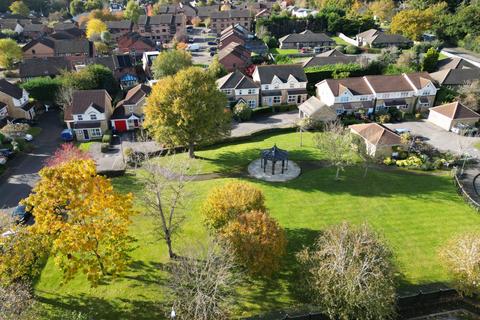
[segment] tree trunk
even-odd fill
[[[165,238],[168,249],[170,259],[174,259],[178,256],[173,252],[172,246],[172,243],[171,238],[169,233],[166,233],[165,236]]]
[[[335,180],[339,180],[340,167],[337,167],[336,173]]]
[[[369,168],[367,164],[365,167],[365,168],[363,176],[365,178],[367,176],[368,168]]]
[[[195,157],[194,148],[194,144],[193,142],[189,142],[188,146],[189,156],[192,159],[196,158]]]

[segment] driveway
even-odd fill
[[[41,133],[34,139],[34,148],[32,152],[25,154],[20,154],[9,161],[8,166],[5,172],[0,178],[0,208],[11,208],[16,206],[20,200],[28,196],[32,188],[38,179],[38,171],[43,167],[43,163],[58,147],[61,143],[60,134],[63,128],[59,120],[59,116],[57,110],[52,110],[47,113],[45,113],[38,118],[39,125],[42,129]]]
[[[235,123],[233,124],[231,134],[232,137],[246,136],[259,131],[267,129],[276,128],[280,128],[293,127],[299,119],[298,116],[298,111],[292,111],[288,112],[269,115],[265,116],[257,117],[253,120],[245,122]]]
[[[425,120],[422,121],[397,123],[393,124],[386,124],[387,128],[393,129],[404,128],[409,130],[414,135],[419,135],[430,139],[426,141],[441,151],[450,151],[457,154],[467,153],[480,159],[480,151],[475,148],[474,144],[480,142],[480,138],[476,137],[469,137],[461,136],[451,132],[446,131]]]

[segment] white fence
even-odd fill
[[[342,33],[339,33],[338,35],[341,39],[350,44],[355,46],[359,46],[358,45],[357,41],[347,36]]]
[[[464,57],[463,55],[459,55],[449,52],[444,49],[440,51],[442,52],[441,53],[448,57],[453,58],[459,58],[463,59],[468,62],[480,68],[480,63]]]

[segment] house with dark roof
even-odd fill
[[[413,41],[401,35],[397,34],[387,34],[382,31],[374,29],[370,29],[356,35],[356,41],[358,46],[366,46],[374,48],[392,47],[407,48],[413,46]]]
[[[437,90],[430,75],[425,72],[414,73],[398,75],[387,75],[355,77],[340,79],[326,79],[316,84],[316,96],[323,102],[334,109],[337,114],[352,113],[362,109],[368,113],[395,108],[403,112],[410,113],[415,110],[420,111],[425,111],[433,105]]]
[[[157,9],[157,13],[160,14],[175,14],[173,15],[181,14],[185,16],[186,20],[186,24],[192,24],[192,20],[196,15],[197,17],[197,11],[190,5],[191,4],[179,2],[181,3],[172,4],[168,4],[162,5]]]
[[[182,14],[174,14],[168,13],[166,14],[162,14],[151,16],[142,15],[139,19],[137,25],[136,31],[141,35],[150,39],[156,42],[166,43],[172,40],[174,36],[179,35],[184,36],[186,33],[186,17]]]
[[[232,10],[218,11],[211,12],[210,16],[211,20],[211,25],[210,27],[213,32],[219,33],[230,25],[239,24],[248,30],[251,30],[253,20],[253,16],[250,10],[236,9],[230,9]]]
[[[335,121],[338,115],[328,106],[315,96],[312,96],[300,105],[298,106],[299,112],[299,119],[308,118],[312,119],[316,121],[327,122]]]
[[[474,68],[470,69],[468,68],[461,68],[457,69],[443,69],[443,70],[431,73],[430,76],[440,85],[456,88],[480,79],[480,68]]]
[[[136,32],[130,32],[121,36],[117,40],[117,51],[120,53],[124,53],[141,54],[148,51],[155,51],[157,46],[156,46],[154,41],[149,38],[143,36]]]
[[[245,70],[251,63],[251,53],[247,50],[242,45],[235,42],[233,42],[219,50],[218,55],[218,59],[220,63],[224,66],[227,71],[241,70]]]
[[[248,51],[255,53],[259,55],[263,55],[268,53],[268,48],[264,42],[258,39],[255,39],[254,35],[242,26],[239,24],[235,24],[229,26],[221,32],[219,40],[218,48],[221,49],[226,46],[233,42],[243,45]]]
[[[29,102],[29,96],[27,91],[21,88],[17,85],[11,83],[4,79],[0,79],[0,120],[8,116],[12,118],[18,118],[33,119],[35,116],[35,111],[34,104]]]
[[[85,141],[99,139],[103,136],[104,132],[109,129],[109,121],[113,112],[112,103],[112,99],[105,89],[101,89],[99,90],[79,90],[74,92],[73,95],[71,104],[65,107],[64,118],[68,128],[74,131],[75,136],[78,141]]]
[[[439,60],[437,63],[437,67],[438,71],[453,69],[478,69],[478,67],[464,59],[460,58],[444,58],[446,59]]]
[[[263,106],[271,106],[285,104],[299,105],[307,99],[307,77],[301,65],[297,64],[289,64],[285,65],[260,65],[255,68],[252,77],[254,81],[260,85],[261,89],[261,102]]]
[[[45,35],[49,33],[51,30],[47,25],[40,23],[28,23],[23,26],[23,30],[22,35],[27,38],[32,39],[34,39]]]
[[[316,48],[320,48],[321,51],[326,51],[331,49],[336,46],[336,42],[325,34],[323,33],[315,33],[309,30],[306,30],[300,33],[293,33],[285,36],[279,39],[279,47],[282,49],[298,49],[306,47]]]
[[[120,20],[118,21],[108,21],[106,22],[108,30],[110,33],[113,39],[115,40],[124,35],[132,31],[132,26],[133,28],[132,22],[129,20]]]
[[[230,105],[234,105],[240,102],[243,102],[251,108],[255,108],[259,106],[259,102],[260,88],[259,84],[255,83],[252,78],[249,77],[237,70],[232,72],[221,78],[216,81],[218,89],[224,93],[225,93],[230,103]]]
[[[90,64],[100,64],[108,68],[112,71],[114,77],[118,82],[122,89],[127,89],[132,87],[138,84],[139,80],[134,63],[132,56],[128,54],[114,54],[110,56],[100,57],[93,58],[87,62]]]
[[[480,114],[467,107],[457,101],[450,103],[441,105],[428,109],[430,110],[428,118],[428,121],[448,131],[449,131],[456,127],[460,124],[466,126],[474,126],[480,119]]]
[[[72,70],[72,66],[71,62],[64,57],[46,57],[44,58],[36,58],[26,59],[21,62],[19,66],[19,74],[21,79],[25,80],[37,77],[43,77],[47,76],[52,78],[60,74],[62,70],[68,71]]]
[[[346,55],[336,49],[332,49],[307,59],[303,64],[303,68],[315,67],[319,67],[327,65],[344,64],[348,64],[357,62],[357,56],[350,55]]]
[[[376,123],[366,123],[362,124],[349,125],[349,128],[353,134],[360,136],[364,141],[367,149],[367,153],[374,157],[381,158],[392,155],[393,149],[395,147],[402,146],[402,140],[400,136],[388,128],[380,124]]]
[[[93,43],[84,38],[62,39],[56,39],[49,36],[45,36],[31,41],[22,47],[23,55],[23,59],[54,57],[63,57],[73,63],[85,63],[86,59],[93,57],[95,54]]]
[[[220,10],[220,5],[218,4],[214,4],[212,5],[199,6],[195,7],[195,8],[197,12],[197,15],[202,21],[207,18],[211,17],[211,15],[215,12],[221,11]]]
[[[144,108],[146,97],[151,93],[151,87],[143,84],[139,84],[128,91],[124,99],[119,102],[115,108],[111,117],[110,120],[112,128],[118,132],[123,132],[136,129],[141,127],[144,119],[143,106]]]

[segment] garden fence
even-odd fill
[[[468,204],[478,211],[480,211],[480,203],[473,198],[471,194],[473,192],[467,190],[464,186],[460,180],[461,180],[458,175],[458,170],[454,170],[453,173],[453,177],[454,183],[457,188],[458,193],[463,197]],[[472,184],[472,189],[474,189],[473,182]]]

